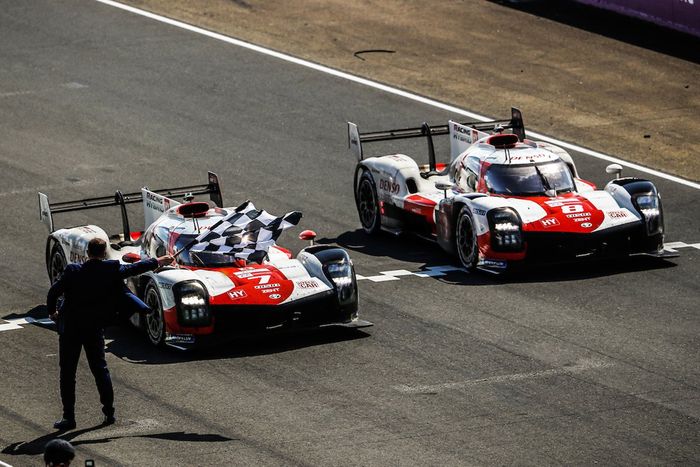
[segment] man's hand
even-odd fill
[[[157,258],[158,266],[161,267],[170,264],[174,261],[174,257],[170,255],[166,255]]]

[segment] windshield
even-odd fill
[[[547,195],[573,191],[574,183],[571,173],[567,165],[562,160],[534,165],[491,165],[485,175],[486,184],[490,192],[498,194],[527,196],[532,195]]]
[[[236,258],[232,255],[228,255],[209,252],[190,252],[188,248],[177,256],[177,262],[185,266],[200,267],[223,267],[236,266]],[[198,236],[194,234],[181,234],[174,243],[174,251],[178,251],[185,246],[191,246],[190,243]]]

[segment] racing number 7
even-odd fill
[[[259,281],[259,284],[267,284],[269,281],[271,277],[271,275],[257,275],[253,277],[260,280]]]

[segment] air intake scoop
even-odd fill
[[[520,141],[517,135],[508,133],[510,134],[500,134],[494,135],[490,137],[485,142],[499,149],[509,149],[514,147]]]

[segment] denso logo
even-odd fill
[[[229,291],[227,294],[231,300],[234,300],[246,297],[247,295],[245,291],[243,290],[232,290],[234,291]]]
[[[545,218],[547,219],[543,219],[540,221],[543,226],[543,227],[547,228],[556,226],[560,224],[558,220],[555,218]]]
[[[395,183],[385,179],[380,179],[379,183],[379,187],[381,190],[388,191],[391,193],[398,193],[400,190],[400,185],[397,183]]]
[[[270,284],[258,285],[254,286],[255,289],[266,289],[271,288],[280,287],[280,284],[278,283],[274,283]]]
[[[296,284],[301,288],[303,288],[307,289],[312,288],[316,288],[318,287],[318,283],[314,281],[300,281]]]

